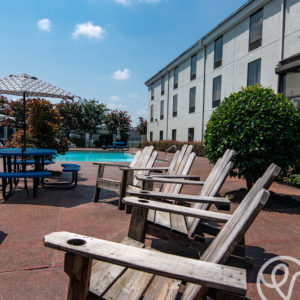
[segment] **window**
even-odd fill
[[[261,59],[259,59],[249,63],[248,66],[248,67],[247,86],[251,86],[256,84],[260,84],[260,80],[261,64]]]
[[[298,98],[299,98],[300,94],[300,68],[297,70],[289,71],[283,75],[283,95],[289,98],[289,99]]]
[[[163,99],[160,103],[160,120],[163,120],[164,118],[164,101]]]
[[[155,99],[154,98],[154,85],[151,85],[151,100]]]
[[[173,129],[172,132],[172,140],[175,141],[176,139],[176,129]]]
[[[174,84],[173,88],[175,89],[178,88],[178,68],[177,66],[174,70]]]
[[[214,68],[217,68],[221,66],[222,64],[223,46],[223,36],[222,36],[215,40],[214,45]]]
[[[159,138],[161,140],[163,140],[163,131],[160,131]]]
[[[193,142],[194,140],[194,128],[188,128],[188,140],[189,142]]]
[[[161,79],[161,95],[164,95],[165,87],[165,79],[164,75]]]
[[[191,59],[191,63],[190,76],[190,80],[194,80],[196,77],[196,70],[197,58],[197,54],[196,54],[192,56]]]
[[[221,101],[221,84],[222,78],[223,77],[219,76],[213,79],[213,86],[212,103],[212,108],[219,106],[219,105]]]
[[[173,117],[177,117],[177,109],[178,95],[174,95],[173,98]]]
[[[249,51],[251,51],[261,46],[262,42],[262,36],[263,16],[263,9],[261,9],[249,17],[250,19],[249,40]]]
[[[191,113],[195,112],[195,105],[196,91],[196,87],[192,87],[194,88],[190,88],[189,103],[189,113]]]
[[[154,106],[155,105],[151,105],[150,108],[150,122],[153,122]]]
[[[150,131],[150,141],[153,141],[153,133],[154,132]]]

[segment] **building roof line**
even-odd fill
[[[205,40],[209,38],[208,37],[212,35],[219,29],[240,13],[242,11],[251,4],[255,2],[257,2],[257,7],[254,8],[256,9],[263,5],[272,0],[249,0],[245,3],[239,8],[229,16],[221,22],[206,34],[200,38],[200,39],[174,59],[168,64],[160,70],[158,72],[145,82],[145,85],[149,86],[150,85],[160,77],[164,76],[170,69],[174,68],[176,64],[180,64],[179,60],[187,54],[190,53],[190,55],[194,54],[192,51],[195,47],[200,46],[198,50],[202,49],[205,45],[206,47]]]

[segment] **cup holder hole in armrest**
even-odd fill
[[[147,200],[138,200],[138,202],[143,203],[149,203],[149,201]]]
[[[71,239],[66,242],[70,245],[77,246],[81,246],[87,243],[86,242],[86,241],[82,239]]]

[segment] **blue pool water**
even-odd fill
[[[57,155],[54,160],[55,161],[83,161],[102,162],[100,161],[107,162],[129,162],[133,159],[133,154],[121,152],[116,152],[94,151],[68,151],[66,154],[62,155]]]

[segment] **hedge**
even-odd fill
[[[140,147],[143,148],[146,146],[153,145],[156,151],[165,151],[173,145],[176,145],[177,149],[181,149],[181,148],[184,144],[193,145],[193,150],[196,154],[198,156],[204,157],[204,147],[203,142],[182,142],[171,140],[164,140],[160,141],[154,141],[150,142],[148,141],[141,143]],[[168,152],[173,153],[175,152],[175,149],[173,148]]]

